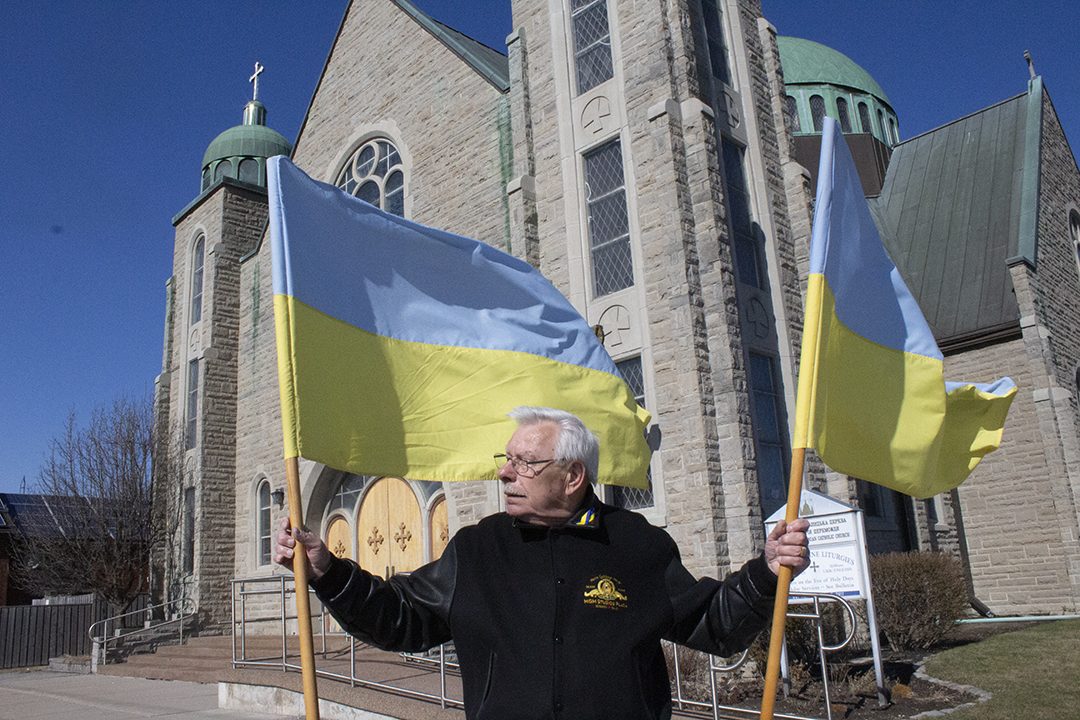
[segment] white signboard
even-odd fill
[[[856,519],[858,509],[824,495],[804,488],[800,504],[800,516],[810,521],[808,536],[810,551],[810,566],[791,583],[791,593],[829,593],[852,599],[866,599],[867,577],[863,545]],[[766,532],[771,531],[777,521],[784,518],[785,508],[781,507],[766,520]],[[793,602],[801,601],[796,597]]]

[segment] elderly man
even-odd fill
[[[477,720],[531,718],[641,720],[671,717],[670,687],[660,642],[662,638],[722,656],[745,648],[769,620],[779,567],[786,564],[798,572],[807,565],[806,520],[778,524],[766,541],[764,552],[724,580],[694,579],[681,563],[678,549],[669,535],[637,514],[602,504],[593,492],[599,453],[596,437],[572,414],[545,408],[517,408],[510,416],[519,423],[503,454],[495,455],[507,510],[458,531],[440,558],[408,575],[381,580],[348,561],[334,557],[315,534],[296,530],[290,536],[286,520],[278,536],[275,561],[289,568],[298,541],[305,549],[312,567],[312,587],[348,633],[387,650],[419,651],[453,639],[461,665],[466,717]]]

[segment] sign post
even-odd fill
[[[790,591],[792,595],[808,593],[830,593],[848,599],[865,601],[872,649],[879,705],[883,707],[887,705],[876,619],[872,596],[863,515],[861,510],[823,494],[803,488],[801,496],[799,516],[810,521],[808,532],[810,566],[792,581]],[[781,507],[765,521],[766,534],[784,517],[785,508]],[[791,603],[806,602],[810,600],[792,599]]]

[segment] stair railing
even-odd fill
[[[193,599],[185,595],[175,599],[136,610],[123,613],[93,623],[87,632],[93,644],[92,669],[96,672],[97,663],[107,664],[109,643],[114,642],[136,635],[158,630],[164,627],[175,625],[178,629],[179,644],[184,644],[184,628],[186,623],[197,615],[197,605]],[[120,624],[123,619],[144,614],[143,627],[124,631]],[[154,621],[155,610],[160,610],[161,620]]]

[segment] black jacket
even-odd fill
[[[760,556],[722,582],[709,578],[695,580],[683,565],[671,536],[637,514],[607,506],[591,496],[569,525],[552,529],[520,523],[502,512],[458,531],[441,558],[406,576],[397,575],[384,582],[348,561],[336,560],[328,572],[311,586],[342,627],[360,639],[387,650],[420,651],[453,639],[461,665],[466,716],[472,720],[501,720],[543,718],[642,720],[670,716],[670,688],[660,638],[723,656],[744,649],[769,619],[777,580]]]

